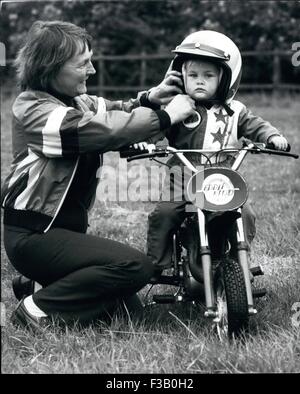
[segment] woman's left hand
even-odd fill
[[[172,70],[174,71],[168,71],[163,81],[157,86],[150,89],[148,96],[149,101],[155,104],[164,105],[168,104],[177,94],[182,94],[182,88],[183,84],[180,72]]]

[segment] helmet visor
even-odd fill
[[[208,45],[199,43],[186,43],[178,46],[172,52],[179,54],[185,54],[196,55],[205,57],[206,56],[220,59],[221,60],[229,61],[230,59],[230,55],[222,50],[217,48],[212,47]]]

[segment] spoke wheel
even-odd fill
[[[217,332],[217,334],[220,340],[226,339],[228,336],[228,317],[227,304],[225,291],[223,283],[219,281],[216,292],[216,303],[218,315],[219,317],[213,320],[215,328]]]

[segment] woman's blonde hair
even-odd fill
[[[17,73],[18,83],[22,90],[30,89],[39,90],[45,90],[49,89],[51,80],[56,76],[62,66],[79,51],[83,53],[87,47],[91,50],[91,37],[86,30],[71,23],[59,21],[36,21],[31,27],[28,33],[26,41],[19,51],[15,63]]]

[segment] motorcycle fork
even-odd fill
[[[245,284],[247,296],[248,307],[248,311],[250,315],[257,313],[257,311],[254,307],[253,297],[252,292],[250,276],[248,262],[248,257],[247,252],[248,248],[245,241],[245,237],[243,223],[242,216],[236,220],[237,226],[237,257],[243,273]],[[241,213],[241,209],[237,210]]]
[[[208,242],[206,227],[206,222],[204,213],[198,208],[197,210],[199,231],[200,243],[200,252],[203,272],[204,290],[205,291],[206,309],[205,316],[214,318],[217,317],[217,313],[215,310],[215,299],[213,285],[212,261],[211,256],[211,251]]]
[[[181,253],[180,252],[178,249],[179,249],[178,240],[179,240],[178,233],[175,233],[173,236],[173,272],[174,276],[179,277],[179,258]]]
[[[200,241],[200,252],[203,272],[204,288],[205,292],[206,308],[205,317],[217,317],[217,313],[215,310],[215,299],[213,281],[211,251],[208,242],[205,217],[204,213],[199,208],[197,209]],[[237,226],[237,257],[243,272],[246,290],[248,306],[248,311],[251,316],[257,312],[254,306],[248,263],[247,248],[244,231],[242,217],[241,217],[236,220]],[[241,209],[238,210],[241,214]]]

